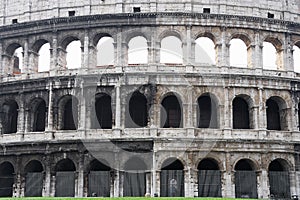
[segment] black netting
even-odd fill
[[[110,175],[110,171],[91,171],[89,175],[89,188],[88,186],[89,192],[89,196],[96,197],[109,197],[110,195],[110,184],[111,180]]]
[[[160,178],[161,182],[160,191],[162,197],[183,197],[184,195],[184,172],[181,170],[163,170],[162,169]]]
[[[125,172],[124,175],[124,187],[123,196],[127,196],[138,197],[144,196],[146,192],[146,174],[142,172],[141,173],[137,172]]]
[[[290,188],[289,173],[286,171],[271,171],[270,170],[269,175],[270,193],[273,197],[278,198],[290,198]]]
[[[0,179],[0,197],[12,197],[13,191],[14,176],[10,175],[12,176],[1,176]]]
[[[256,198],[258,197],[257,190],[257,179],[256,172],[254,171],[236,171],[235,176],[235,188],[236,198]]]
[[[25,196],[28,197],[40,197],[42,196],[43,182],[43,173],[37,172],[39,173],[27,173],[25,183]]]
[[[218,170],[200,170],[198,174],[198,196],[201,197],[221,197],[221,172]]]
[[[56,190],[55,196],[58,197],[74,197],[75,195],[75,172],[57,172],[56,175],[55,192]]]

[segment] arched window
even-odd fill
[[[63,130],[76,130],[78,126],[78,100],[74,97],[69,95],[69,96],[64,97],[61,101],[61,111],[60,111],[62,123],[61,128]]]
[[[93,197],[110,197],[110,193],[111,179],[110,173],[111,169],[106,161],[102,161],[94,160],[90,163],[89,179],[88,184],[88,196]]]
[[[81,56],[81,42],[78,40],[77,40],[69,43],[66,48],[67,56],[66,54],[66,59],[67,65],[65,66],[69,69],[72,69],[81,68],[81,61],[82,63]]]
[[[277,62],[276,64],[277,58],[277,52],[275,47],[272,43],[268,42],[264,42],[263,45],[263,68],[266,69],[273,70],[277,70]]]
[[[272,161],[269,166],[269,179],[270,189],[270,193],[274,198],[283,199],[289,199],[290,197],[290,180],[289,176],[288,165],[286,161],[279,159],[275,159],[277,160]]]
[[[221,191],[222,186],[221,181],[221,172],[218,165],[215,160],[209,159],[204,159],[199,163],[198,168],[198,197],[220,197],[222,196]]]
[[[267,121],[267,129],[270,130],[287,130],[288,128],[288,126],[286,116],[286,105],[283,99],[282,99],[278,97],[272,97],[268,99],[266,103]]]
[[[75,176],[76,168],[72,160],[68,159],[63,159],[56,164],[55,169],[56,174],[55,181],[55,196],[58,197],[74,197],[75,195]]]
[[[299,45],[299,46],[296,45],[294,45],[293,50],[294,67],[294,71],[298,73],[300,73],[300,47],[299,47],[300,45],[300,42],[297,43],[299,43]]]
[[[233,115],[233,129],[250,129],[250,123],[249,110],[249,106],[247,102],[247,101],[240,97],[236,97],[233,101],[232,105]]]
[[[176,96],[175,95],[171,95],[164,98],[161,104],[162,105],[161,112],[161,126],[164,128],[178,128],[182,127],[182,117],[181,106]]]
[[[174,36],[169,36],[164,38],[163,38],[161,42],[160,57],[160,63],[171,64],[181,64],[183,63],[183,59],[182,57],[183,53],[182,48],[182,43],[180,39]]]
[[[4,117],[2,121],[3,125],[3,133],[6,134],[16,133],[17,132],[18,118],[18,111],[19,107],[17,103],[15,101],[11,101],[3,104],[3,111]]]
[[[2,162],[4,163],[0,164],[0,197],[12,197],[13,193],[13,187],[15,176],[15,171],[13,165],[9,162]]]
[[[46,43],[42,45],[38,52],[39,57],[38,58],[38,72],[45,72],[50,70],[50,43]]]
[[[232,39],[230,42],[230,66],[239,67],[247,67],[247,47],[243,40],[239,39]]]
[[[148,47],[146,38],[145,38],[141,36],[138,36],[131,39],[128,44],[128,64],[143,64],[148,62]]]
[[[129,113],[127,113],[126,118],[126,127],[131,128],[137,128],[146,127],[148,123],[148,114],[147,101],[146,97],[142,94],[138,92],[134,92],[130,98],[128,107]]]
[[[39,161],[35,160],[31,160],[25,167],[25,171],[26,175],[25,180],[25,197],[40,197],[42,196],[43,184],[43,179],[44,175],[43,172],[44,170],[42,165]]]
[[[169,158],[163,163],[160,176],[160,189],[161,197],[184,197],[184,167],[182,163],[178,159],[174,158]]]
[[[108,36],[104,36],[98,41],[97,46],[97,66],[105,66],[114,65],[114,41],[112,37]]]
[[[133,157],[126,162],[124,168],[125,172],[124,177],[124,181],[123,188],[124,186],[123,196],[141,197],[145,195],[146,191],[146,175],[145,170],[146,172],[147,167],[144,161],[137,157]]]
[[[198,116],[198,128],[217,128],[218,126],[218,113],[217,106],[214,100],[208,95],[203,95],[198,98],[198,107],[199,111]]]
[[[238,198],[256,198],[258,197],[257,190],[257,176],[255,170],[254,165],[252,161],[247,159],[243,159],[239,161],[238,161],[234,168],[236,172],[235,173],[235,197]]]
[[[207,65],[214,65],[216,64],[216,60],[215,58],[216,54],[215,49],[215,45],[213,41],[210,38],[206,37],[200,37],[194,42],[196,42],[195,49],[195,62]]]
[[[23,67],[24,69],[23,57],[24,52],[23,47],[18,47],[15,51],[13,55],[13,72],[14,74],[18,74],[22,73]]]
[[[33,122],[33,132],[38,132],[45,131],[46,117],[46,104],[44,100],[40,99],[39,100],[37,103],[36,107],[34,111]]]
[[[105,94],[97,94],[95,100],[95,110],[96,114],[95,118],[92,119],[92,128],[97,129],[111,129],[112,127],[112,115],[111,102],[111,98],[109,95]]]

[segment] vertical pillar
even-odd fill
[[[84,154],[82,153],[81,152],[78,165],[78,169],[77,186],[77,195],[75,196],[79,197],[83,197],[84,191]]]
[[[192,172],[190,167],[187,167],[187,171],[186,169],[184,174],[185,184],[185,197],[194,197],[193,189],[192,176],[191,174]]]
[[[188,72],[192,72],[193,70],[193,66],[192,66],[194,62],[192,53],[193,51],[192,47],[192,43],[194,43],[191,36],[191,26],[187,26],[186,29],[186,42],[183,49],[183,64],[186,65],[186,71]]]
[[[156,178],[156,157],[155,159],[156,153],[156,149],[155,151],[153,146],[152,161],[152,182],[151,187],[152,185],[151,192],[151,196],[154,197],[154,193],[155,194],[157,193],[156,188],[157,181]],[[155,147],[155,144],[154,145]]]
[[[151,172],[146,172],[146,194],[151,194]]]
[[[183,116],[183,117],[186,116],[186,119],[183,120],[184,126],[182,127],[186,128],[185,127],[189,128],[193,128],[193,123],[194,125],[193,121],[194,117],[193,119],[193,87],[191,86],[187,86],[188,89],[187,96],[186,100],[187,102],[184,107],[185,108],[185,112]]]
[[[25,125],[25,111],[23,97],[24,94],[21,94],[20,100],[21,99],[18,112],[18,117],[17,128],[17,132],[22,134],[24,133]]]
[[[45,197],[50,197],[51,195],[51,166],[50,166],[51,164],[49,156],[47,154],[45,161],[46,161],[45,170],[44,187],[43,186],[42,196]]]
[[[229,153],[226,153],[226,166],[225,170],[222,175],[223,176],[222,187],[222,196],[228,198],[234,198],[235,196],[235,185],[233,181],[234,172],[232,171],[230,155]]]
[[[260,73],[257,74],[261,74],[261,71],[263,68],[263,57],[262,53],[263,47],[260,41],[260,35],[258,31],[255,31],[255,49],[253,59],[254,59],[253,64],[254,62],[254,68],[258,70],[255,71],[260,72]]]
[[[114,174],[114,196],[112,197],[119,197],[120,195],[119,196],[120,192],[120,186],[119,188],[120,184],[120,171],[118,170],[116,170]]]
[[[47,115],[48,113],[47,121],[48,119],[47,123],[47,126],[46,131],[52,131],[53,129],[53,101],[54,103],[53,94],[53,85],[52,81],[49,81],[48,84],[48,92],[49,90],[48,99],[48,108]]]
[[[259,106],[254,105],[251,109],[252,122],[251,120],[250,125],[250,127],[256,130],[256,128],[257,130],[259,126],[258,125],[258,117],[259,119],[258,115],[259,111]]]
[[[114,63],[116,68],[116,72],[122,72],[122,52],[123,54],[122,49],[122,29],[120,28],[118,28],[118,32],[116,40],[116,43],[114,43],[114,51],[115,49],[114,57],[115,63]]]
[[[3,55],[2,57],[3,53],[3,44],[1,40],[0,42],[0,76],[4,76],[5,73],[3,69]]]
[[[285,70],[289,72],[294,72],[293,55],[293,46],[291,41],[291,37],[290,34],[286,34],[283,46],[283,63],[282,63]]]
[[[120,86],[118,83],[115,87],[116,91],[116,112],[115,117],[116,115],[115,122],[115,127],[116,129],[120,129],[121,127],[121,103],[120,90]]]
[[[57,35],[55,32],[53,35],[52,42],[52,46],[50,50],[50,71],[54,71],[57,67],[58,61],[57,55],[58,57],[58,48]]]
[[[231,127],[232,122],[231,115],[232,111],[231,113],[231,106],[228,105],[231,105],[231,102],[229,102],[229,89],[230,88],[226,87],[224,89],[225,102],[224,103],[224,129],[230,129]]]
[[[23,69],[22,73],[30,73],[31,71],[29,64],[29,50],[28,43],[28,39],[26,39],[24,43],[23,56],[23,67],[22,71]]]
[[[290,189],[291,195],[296,194],[297,190],[296,173],[295,171],[291,171],[289,172],[290,178]]]
[[[263,88],[258,87],[260,88],[258,88],[259,96],[259,105],[258,122],[258,128],[264,130],[266,129],[267,125],[266,113],[265,104],[263,96]]]
[[[80,97],[79,103],[80,101],[80,110],[79,114],[80,112],[79,119],[78,118],[79,122],[79,124],[78,122],[79,126],[78,129],[81,130],[85,130],[86,128],[86,99],[84,83],[84,80],[81,80],[80,86],[81,90]]]
[[[21,185],[22,187],[21,182],[22,184],[21,173],[20,169],[21,167],[21,163],[20,163],[21,161],[19,156],[17,156],[16,163],[16,167],[15,171],[16,175],[15,180],[13,187],[13,197],[20,197],[22,188]]]
[[[89,55],[90,57],[89,50],[89,31],[87,30],[85,30],[84,37],[83,51],[83,55],[82,64],[81,68],[88,68],[93,67],[89,65]]]
[[[262,199],[266,199],[270,196],[269,192],[268,181],[269,177],[268,179],[268,172],[264,169],[260,170],[262,171],[257,172],[257,183],[258,187],[257,185],[258,193],[258,198]]]

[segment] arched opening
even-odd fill
[[[9,162],[3,162],[0,166],[0,197],[12,197],[13,193],[13,187],[15,175],[15,173],[13,165]]]
[[[129,112],[127,112],[126,117],[126,127],[131,128],[139,128],[146,127],[148,123],[148,115],[147,100],[145,96],[139,92],[134,92],[130,98],[128,108]]]
[[[144,196],[146,192],[146,175],[145,171],[147,167],[144,161],[139,158],[135,157],[133,157],[126,162],[124,166],[125,173],[124,174],[123,192],[123,196],[140,197]]]
[[[218,111],[216,103],[210,96],[211,95],[203,95],[198,98],[198,128],[217,128],[218,126]]]
[[[38,53],[39,57],[38,58],[38,72],[45,72],[50,70],[50,52],[51,46],[50,48],[50,43],[46,42],[48,43],[43,44],[39,50]]]
[[[230,41],[230,50],[229,48],[230,56],[230,66],[238,67],[242,67],[246,68],[247,66],[248,53],[247,52],[247,47],[244,41],[240,39],[236,38]]]
[[[19,108],[18,104],[14,101],[10,101],[3,104],[3,114],[4,118],[2,119],[3,129],[3,133],[6,134],[16,133],[17,132],[18,116],[18,112]]]
[[[254,167],[254,163],[250,160],[246,159],[241,159],[243,160],[238,161],[235,166],[235,197],[238,198],[256,198],[258,197],[257,190],[257,179],[256,172]]]
[[[23,57],[24,59],[24,52],[23,47],[18,47],[14,52],[13,57],[13,61],[12,59],[13,65],[13,74],[21,74],[23,70],[24,66]]]
[[[222,186],[221,181],[221,172],[218,165],[216,161],[211,159],[204,159],[199,163],[198,168],[198,197],[220,197],[222,196],[221,191]]]
[[[270,189],[270,193],[274,198],[283,199],[289,199],[290,197],[290,180],[289,176],[288,165],[285,160],[277,159],[273,161],[272,161],[269,166],[269,179]]]
[[[300,103],[298,103],[298,130],[300,130]]]
[[[145,38],[141,36],[138,36],[131,39],[128,44],[128,64],[143,64],[148,63],[148,46],[146,38]]]
[[[63,159],[58,162],[55,167],[56,176],[55,179],[55,196],[58,197],[74,197],[75,195],[75,178],[76,168],[72,160],[68,159]]]
[[[111,175],[110,173],[111,169],[106,161],[101,161],[94,159],[90,164],[89,178],[88,185],[88,196],[95,197],[110,197],[111,179]]]
[[[173,36],[168,36],[164,38],[163,38],[161,42],[160,57],[160,63],[169,64],[182,64],[183,62],[182,54],[183,56],[182,44],[181,40],[177,37]]]
[[[300,73],[300,47],[299,47],[300,45],[300,42],[297,43],[299,43],[299,45],[299,46],[296,45],[294,45],[293,50],[294,67],[294,71],[298,73]]]
[[[247,102],[247,101],[240,97],[236,97],[233,101],[232,105],[233,115],[233,129],[250,129],[250,119],[249,106]]]
[[[43,184],[43,180],[44,176],[43,172],[44,170],[42,165],[41,162],[40,162],[36,160],[31,160],[25,167],[25,197],[40,197],[42,196]]]
[[[216,58],[215,45],[213,41],[208,37],[200,37],[194,42],[196,42],[195,47],[195,62],[198,63],[208,65],[215,65],[216,63]]]
[[[161,112],[161,126],[164,128],[181,128],[182,126],[182,116],[181,105],[179,101],[175,95],[171,95],[164,98],[161,104],[162,105]]]
[[[46,104],[44,100],[40,99],[39,98],[39,102],[37,102],[37,106],[34,111],[33,122],[33,132],[40,132],[45,131],[46,115]]]
[[[108,36],[104,36],[98,41],[97,46],[97,66],[105,66],[114,65],[114,41],[112,37]]]
[[[263,69],[276,70],[277,70],[277,51],[275,47],[272,43],[268,42],[263,42]]]
[[[111,129],[112,127],[112,113],[111,102],[111,98],[109,95],[105,94],[97,94],[95,98],[95,110],[96,114],[95,118],[92,118],[92,128],[97,129]]]
[[[62,115],[62,130],[76,130],[78,126],[78,99],[72,96],[67,96],[62,100],[63,102],[61,113]]]
[[[67,69],[74,69],[81,68],[81,61],[82,63],[81,56],[81,51],[82,53],[81,46],[81,42],[78,40],[77,40],[70,42],[66,47],[66,53],[67,51],[66,60],[66,65]]]
[[[270,130],[287,130],[286,111],[285,107],[284,102],[281,98],[277,97],[272,97],[268,99],[266,103],[267,121],[267,129]]]
[[[184,197],[184,167],[182,163],[182,162],[175,158],[170,158],[163,162],[160,177],[160,189],[161,197]]]

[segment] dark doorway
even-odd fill
[[[221,197],[221,185],[222,187],[221,180],[221,173],[218,166],[216,162],[210,159],[204,159],[199,163],[198,168],[198,197]]]
[[[184,197],[184,170],[183,172],[184,167],[182,163],[177,159],[174,158],[170,158],[165,161],[162,166],[160,177],[161,184],[160,187],[161,196],[164,197]]]
[[[268,99],[266,103],[267,109],[267,129],[270,130],[281,130],[280,112],[278,103],[274,100],[272,99]]]
[[[213,101],[209,95],[204,95],[198,98],[198,106],[199,110],[198,117],[198,128],[217,128],[218,124],[217,113],[218,112],[217,109],[216,103]]]
[[[63,130],[75,130],[77,129],[78,121],[78,101],[76,98],[72,97],[73,98],[69,98],[65,103],[65,104],[63,108]]]
[[[139,128],[146,127],[148,123],[148,115],[147,100],[145,96],[139,92],[134,92],[136,93],[133,93],[129,101],[129,114],[127,111],[126,118],[126,127],[131,128]]]
[[[247,102],[242,98],[240,97],[236,97],[233,101],[232,105],[233,113],[233,129],[250,129],[249,111],[249,107]]]
[[[105,94],[100,94],[96,95],[95,107],[96,115],[96,119],[93,119],[92,122],[92,128],[95,129],[111,129],[112,127],[112,113],[111,102],[111,98],[109,95]]]
[[[182,121],[181,106],[176,96],[174,95],[172,95],[167,97],[162,101],[161,118],[161,124],[163,128],[181,128],[182,126]]]
[[[43,184],[44,175],[43,174],[43,168],[42,164],[38,161],[34,160],[35,161],[31,161],[26,165],[25,170],[26,175],[25,178],[25,197],[40,197],[42,196]]]
[[[0,165],[0,197],[12,197],[13,193],[13,187],[15,174],[13,165],[12,164],[8,162],[5,162]]]
[[[89,179],[88,184],[88,196],[93,197],[110,197],[111,176],[111,173],[110,175],[111,169],[106,162],[103,161],[93,160],[90,165]]]
[[[33,132],[38,132],[45,131],[45,127],[46,113],[46,104],[44,100],[41,100],[38,104],[38,105],[34,113],[34,119],[33,128]]]
[[[258,197],[257,190],[257,176],[252,164],[252,161],[246,159],[242,159],[236,164],[235,169],[235,192],[236,198],[256,198]]]
[[[290,199],[290,182],[289,173],[288,171],[280,161],[281,160],[275,160],[271,162],[269,166],[269,178],[270,190],[270,194],[274,196],[274,198],[283,199]]]
[[[3,124],[3,133],[6,134],[16,133],[17,132],[18,116],[18,111],[19,107],[17,103],[14,101],[10,101],[12,102],[5,103],[3,106],[4,115]]]
[[[74,163],[69,159],[65,159],[58,162],[55,169],[56,170],[55,189],[55,196],[58,197],[74,197],[75,195],[75,175],[76,169]]]

